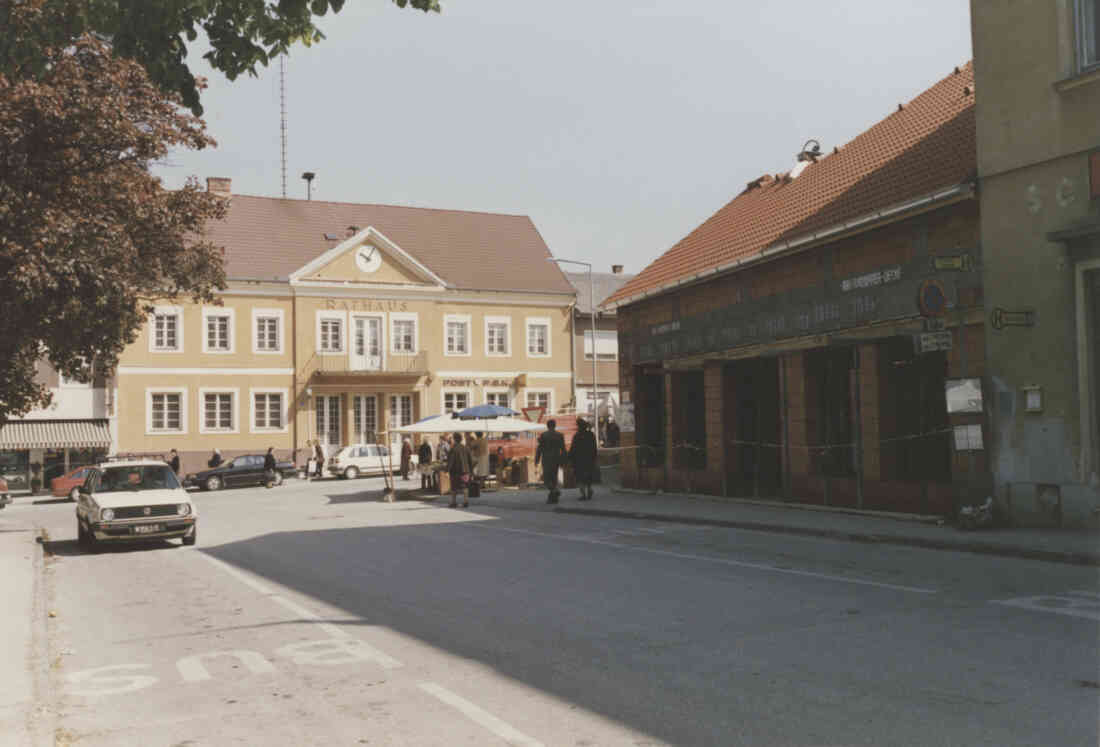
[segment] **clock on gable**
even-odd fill
[[[367,273],[371,273],[377,270],[381,265],[381,258],[380,253],[375,246],[368,245],[359,246],[355,251],[355,258],[357,267],[363,272]]]

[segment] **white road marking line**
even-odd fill
[[[440,685],[432,682],[419,683],[421,689],[454,708],[481,726],[505,740],[510,745],[523,745],[529,747],[543,747],[542,743],[525,735],[503,721]]]
[[[708,556],[668,551],[622,544],[575,535],[565,535],[494,526],[492,524],[479,522],[460,525],[538,536],[551,539],[562,539],[610,547],[617,549],[661,555],[683,559],[696,560],[765,571],[874,587],[925,594],[938,594],[937,589],[899,585],[814,572],[780,568],[763,564],[752,563]]]
[[[320,621],[321,617],[311,610],[275,593],[249,575],[212,556],[200,552],[200,555],[222,570],[240,581],[250,588],[304,619]],[[358,639],[355,639],[365,651],[369,652],[371,658],[387,669],[403,667],[403,663]],[[331,623],[319,622],[317,627],[335,639],[347,639],[351,637],[348,633]]]
[[[1100,622],[1100,600],[1094,592],[1071,591],[1055,594],[1047,594],[1003,600],[990,600],[991,603],[1039,612],[1084,618]]]
[[[200,552],[199,555],[214,565],[235,578],[262,595],[267,596],[271,596],[273,592],[249,575],[210,555]]]

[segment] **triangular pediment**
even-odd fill
[[[346,283],[393,286],[412,285],[435,287],[447,287],[445,281],[373,227],[369,227],[348,238],[290,275],[291,283]]]

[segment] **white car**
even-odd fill
[[[184,545],[195,545],[197,538],[197,509],[169,466],[157,460],[132,460],[101,463],[94,468],[80,487],[76,510],[78,540],[83,547],[91,547],[100,542],[179,538]]]
[[[362,475],[383,474],[390,472],[392,458],[392,469],[396,472],[400,472],[400,458],[398,454],[391,455],[388,446],[373,444],[353,444],[343,448],[328,460],[327,470],[330,474],[352,480]],[[415,452],[410,459],[414,468],[417,463]]]

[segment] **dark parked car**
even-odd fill
[[[214,468],[187,475],[183,482],[184,487],[197,486],[204,490],[216,490],[226,487],[236,487],[261,484],[265,483],[264,462],[264,454],[238,456]],[[291,461],[277,461],[276,468],[275,485],[281,485],[285,477],[294,477],[298,470]]]

